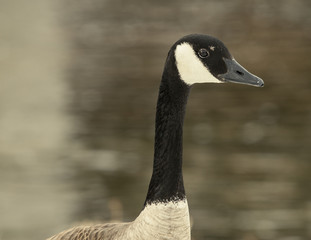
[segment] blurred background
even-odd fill
[[[152,169],[155,107],[158,88],[166,55],[171,45],[182,36],[191,33],[203,33],[215,36],[223,41],[237,60],[250,71],[264,79],[266,85],[262,89],[233,84],[193,86],[189,100],[184,129],[184,178],[191,214],[193,239],[235,240],[311,240],[311,80],[311,2],[307,0],[235,0],[152,1],[90,0],[44,0],[22,1],[1,1],[0,16],[0,240],[44,239],[62,230],[84,222],[131,221],[137,216],[142,208]]]

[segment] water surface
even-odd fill
[[[184,129],[184,177],[193,226],[192,231],[193,239],[242,240],[302,240],[311,238],[311,203],[310,199],[311,139],[310,25],[310,1],[247,1],[138,1],[67,1],[36,1],[18,9],[14,1],[4,6],[9,14],[3,14],[1,26],[6,37],[0,43],[2,51],[1,65],[0,143],[0,239],[42,239],[80,222],[132,221],[142,208],[152,169],[155,106],[158,88],[167,51],[178,38],[189,33],[207,33],[222,39],[239,62],[249,70],[265,80],[265,88],[260,88],[231,84],[194,86],[190,94]]]

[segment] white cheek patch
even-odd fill
[[[191,85],[197,83],[222,83],[221,81],[216,78],[212,75],[207,67],[199,60],[192,47],[189,43],[182,43],[176,47],[175,54],[175,56],[177,67],[180,77],[186,84]]]

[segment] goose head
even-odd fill
[[[190,86],[196,83],[221,83],[228,82],[251,85],[258,87],[263,87],[264,83],[262,79],[254,75],[241,66],[233,57],[225,45],[219,40],[211,36],[198,34],[192,34],[182,38],[175,43],[173,47],[176,66],[179,74],[179,78],[188,85]]]

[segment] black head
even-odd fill
[[[262,87],[264,84],[263,80],[252,74],[240,65],[232,56],[224,44],[219,40],[213,37],[207,35],[193,34],[184,37],[177,41],[173,46],[171,50],[173,50],[177,69],[181,80],[183,80],[186,84],[191,85],[195,83],[215,83],[230,82],[239,83]]]

